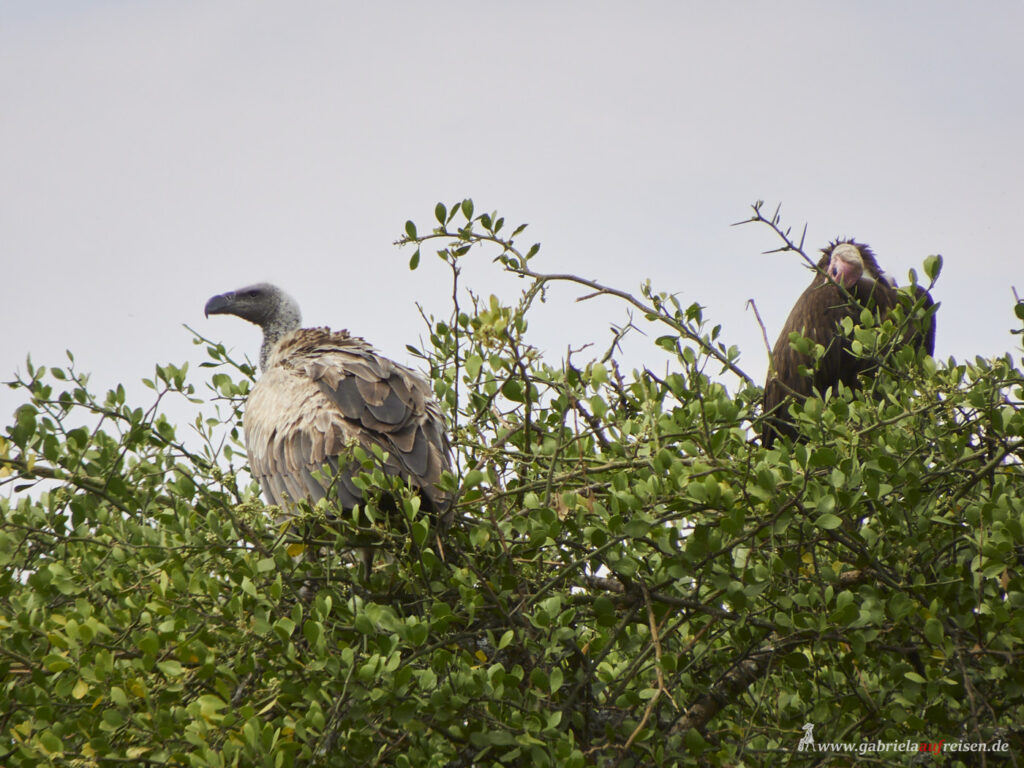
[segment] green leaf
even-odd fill
[[[697,729],[691,728],[686,733],[684,737],[684,741],[686,748],[691,754],[698,755],[702,754],[708,748],[708,743],[699,732]]]
[[[74,666],[67,658],[59,654],[51,653],[46,656],[43,660],[43,664],[48,671],[52,673],[58,673]]]
[[[355,617],[354,624],[356,631],[366,635],[374,634],[377,631],[375,625],[371,618],[366,614],[361,613]]]
[[[171,660],[161,661],[156,664],[161,673],[168,677],[178,677],[184,673],[184,669],[178,660]]]
[[[825,530],[833,530],[840,527],[842,524],[842,519],[836,515],[832,514],[823,514],[815,522],[816,526]]]
[[[38,737],[39,742],[43,749],[50,754],[56,754],[64,752],[63,742],[50,730],[48,729],[41,732]]]
[[[428,524],[425,520],[419,519],[412,523],[411,527],[411,531],[414,543],[418,546],[423,546],[427,540],[429,532],[429,528]]]
[[[514,402],[524,402],[522,384],[517,379],[507,379],[501,387],[502,394],[510,400]]]
[[[484,474],[479,470],[474,469],[467,472],[463,481],[463,487],[468,490],[474,488],[482,482],[484,478]]]
[[[556,667],[553,668],[549,677],[549,689],[552,694],[556,693],[562,686],[564,681],[564,677],[560,668]]]

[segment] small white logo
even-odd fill
[[[798,751],[802,751],[814,745],[814,740],[813,733],[814,725],[810,723],[805,723],[802,727],[804,734],[798,745]]]

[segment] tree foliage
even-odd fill
[[[198,380],[210,403],[201,407],[187,366],[158,366],[148,409],[128,403],[122,386],[99,397],[75,366],[32,367],[10,384],[26,398],[0,440],[0,482],[14,490],[0,505],[0,765],[365,766],[584,766],[833,764],[836,757],[794,751],[807,722],[820,742],[1008,742],[1019,755],[1024,717],[1024,475],[1024,376],[1012,357],[940,363],[898,345],[905,316],[862,317],[854,347],[882,363],[865,387],[792,407],[804,440],[765,451],[758,443],[761,391],[701,309],[645,284],[638,296],[578,277],[537,272],[539,246],[519,247],[523,230],[466,202],[437,206],[429,227],[407,223],[401,243],[414,249],[410,267],[435,250],[453,277],[451,314],[427,316],[429,341],[415,348],[449,417],[458,455],[456,524],[440,542],[414,496],[364,458],[367,505],[339,518],[320,505],[289,525],[276,525],[245,474],[238,416],[255,371],[197,334],[209,357]],[[672,358],[669,374],[620,370],[616,349],[633,322],[614,328],[607,352],[586,361],[545,359],[530,342],[530,310],[556,281],[614,298],[645,322],[658,355]],[[489,257],[526,287],[513,303],[476,294],[461,281],[464,260]],[[187,397],[201,414],[188,429],[168,422],[163,407],[171,397]],[[368,581],[356,565],[355,541],[386,551]],[[777,230],[785,250],[803,250],[758,204],[752,218]],[[384,491],[400,498],[400,513],[386,515],[376,503]],[[985,755],[947,753],[947,765],[974,764]],[[856,758],[888,765],[891,754]],[[933,281],[940,265],[931,259],[924,270]]]

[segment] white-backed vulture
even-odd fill
[[[388,455],[382,469],[419,489],[423,508],[434,515],[443,530],[450,522],[450,495],[437,486],[443,471],[450,469],[450,447],[443,416],[427,380],[413,370],[381,356],[369,343],[344,331],[333,332],[328,328],[301,328],[301,314],[296,301],[274,285],[262,283],[212,297],[205,305],[205,314],[233,314],[260,326],[264,332],[259,361],[263,373],[251,390],[243,414],[244,437],[251,471],[269,503],[287,510],[302,498],[317,501],[327,496],[346,510],[362,502],[362,493],[352,479],[364,470],[351,456],[351,445],[360,445],[370,456],[375,445]]]
[[[841,330],[840,323],[847,317],[858,323],[862,308],[871,308],[883,316],[899,303],[899,293],[893,280],[881,270],[874,254],[868,246],[849,239],[835,241],[824,248],[811,282],[795,303],[772,351],[772,364],[765,387],[762,443],[769,448],[779,436],[797,437],[797,432],[786,413],[790,402],[803,400],[816,390],[820,393],[835,389],[840,382],[850,388],[858,387],[858,376],[875,368],[876,362],[851,354],[850,341]],[[932,313],[924,329],[912,321],[903,341],[925,349],[930,356],[934,352],[935,321]],[[794,331],[825,347],[825,354],[814,368],[810,359],[793,348],[789,337]],[[919,286],[914,286],[916,302],[928,310],[934,303],[928,291]],[[800,366],[812,368],[811,375],[801,375]]]

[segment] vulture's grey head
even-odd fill
[[[264,336],[260,354],[260,366],[265,370],[270,351],[276,342],[289,333],[299,328],[301,324],[301,313],[297,303],[293,298],[279,288],[269,283],[258,283],[237,290],[214,296],[207,301],[204,309],[206,316],[213,314],[229,314],[237,316],[261,327]]]

